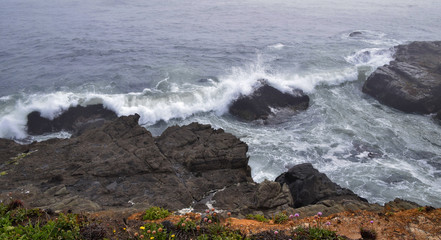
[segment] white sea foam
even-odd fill
[[[345,58],[346,61],[356,66],[370,66],[374,68],[387,64],[391,61],[393,60],[393,56],[394,52],[393,49],[375,48],[366,48],[368,49],[363,49],[358,51],[353,54],[346,57]]]

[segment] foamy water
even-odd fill
[[[200,3],[184,1],[172,1],[165,4],[159,1],[144,1],[62,2],[6,0],[0,14],[0,136],[24,142],[45,140],[54,137],[67,138],[70,133],[63,132],[38,136],[28,136],[26,132],[26,115],[33,111],[40,111],[44,117],[52,119],[71,106],[101,103],[121,116],[138,113],[141,117],[139,122],[157,136],[167,127],[176,124],[181,125],[196,121],[231,132],[249,145],[250,166],[254,180],[273,179],[294,164],[309,162],[336,182],[373,202],[383,203],[398,197],[439,207],[441,191],[441,127],[428,116],[406,114],[382,105],[361,92],[362,85],[368,75],[377,67],[386,64],[393,59],[393,46],[412,40],[439,40],[441,36],[440,2],[428,0],[420,1],[327,1],[288,2],[284,1],[221,1]],[[279,112],[272,124],[265,125],[258,121],[250,123],[240,121],[228,114],[228,107],[239,95],[251,93],[260,79],[265,79],[273,86],[284,92],[299,88],[311,97],[310,109],[295,115]],[[349,38],[351,32],[362,33]]]

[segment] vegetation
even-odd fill
[[[152,207],[151,207],[145,211],[145,213],[143,217],[143,220],[153,220],[162,219],[167,217],[171,214],[168,210],[158,207],[154,207],[156,206]]]
[[[274,216],[274,223],[278,224],[282,224],[287,222],[288,221],[288,217],[286,213],[282,212],[278,213]]]
[[[311,228],[303,228],[299,227],[291,231],[267,231],[247,236],[239,230],[233,230],[229,227],[231,223],[230,212],[227,218],[221,221],[217,212],[213,209],[207,210],[205,216],[194,215],[181,218],[175,225],[168,220],[160,223],[151,221],[164,218],[172,214],[167,210],[156,207],[148,208],[142,217],[146,222],[140,226],[138,222],[127,223],[125,219],[121,226],[117,226],[115,221],[102,222],[90,221],[85,216],[69,213],[54,214],[38,209],[25,209],[21,201],[16,200],[6,204],[0,203],[0,239],[24,240],[31,239],[84,239],[88,240],[95,239],[152,239],[163,240],[186,239],[211,240],[241,240],[264,239],[295,239],[299,240],[320,239],[334,240],[343,239],[331,231],[318,225]],[[285,213],[278,213],[273,220],[278,223],[285,223],[289,220]],[[261,215],[248,215],[247,218],[263,222],[270,221]]]
[[[261,222],[269,222],[269,219],[267,219],[262,215],[257,214],[253,215],[254,214],[249,214],[245,217],[248,219],[255,220]]]

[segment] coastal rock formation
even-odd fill
[[[326,215],[347,210],[380,210],[380,206],[376,204],[369,204],[366,199],[359,197],[349,189],[343,188],[330,180],[325,174],[321,173],[309,163],[303,163],[295,166],[289,169],[288,172],[283,173],[274,180],[282,185],[286,184],[289,188],[293,201],[293,207],[298,209],[295,210],[306,215],[312,215],[320,211]]]
[[[250,121],[261,119],[267,119],[272,113],[272,109],[289,109],[293,111],[306,110],[309,104],[309,97],[300,90],[298,89],[293,91],[292,94],[288,93],[283,93],[273,87],[268,85],[265,80],[261,80],[260,85],[251,95],[245,96],[241,96],[230,105],[229,112],[233,115],[245,120]]]
[[[363,92],[372,96],[382,103],[405,112],[409,112],[425,114],[435,113],[441,110],[441,40],[434,42],[413,42],[409,44],[395,47],[395,60],[384,66],[380,67],[371,74],[366,81],[363,87]]]
[[[45,133],[58,132],[64,130],[79,135],[84,129],[96,126],[101,126],[106,121],[116,119],[117,115],[112,111],[104,108],[103,104],[98,104],[94,105],[71,107],[60,115],[51,120],[41,116],[41,112],[34,111],[27,115],[27,132],[31,135],[40,135]]]
[[[154,205],[176,210],[197,205],[208,200],[216,192],[216,198],[225,198],[225,206],[220,199],[216,206],[222,209],[228,207],[226,203],[234,203],[235,200],[223,195],[222,191],[253,197],[258,196],[259,201],[251,201],[245,208],[270,210],[287,205],[291,200],[290,194],[284,194],[281,188],[276,192],[267,193],[260,185],[253,182],[248,164],[247,145],[232,135],[220,130],[213,130],[211,126],[195,123],[180,127],[176,126],[168,128],[162,135],[156,138],[149,132],[138,124],[139,115],[118,118],[99,127],[88,129],[79,136],[68,139],[54,139],[28,145],[20,145],[10,140],[1,139],[0,144],[1,167],[0,186],[0,199],[4,200],[12,198],[21,199],[32,207],[50,208],[56,210],[92,211],[113,208],[134,208],[139,209]],[[238,206],[235,211],[241,212],[242,208]],[[248,187],[250,192],[244,193]]]
[[[277,177],[275,181],[281,184],[286,184],[288,185],[294,201],[294,206],[296,208],[314,204],[320,201],[327,200],[337,200],[341,199],[362,201],[367,203],[367,200],[359,197],[349,189],[343,188],[330,180],[325,174],[321,173],[309,163],[305,163],[294,166],[286,172]]]

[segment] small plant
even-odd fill
[[[152,207],[151,207],[145,211],[145,213],[143,217],[143,220],[155,220],[164,218],[168,217],[171,213],[167,210],[159,207],[154,207],[156,206]]]
[[[262,215],[257,214],[253,215],[254,214],[249,214],[245,217],[248,219],[255,220],[261,222],[269,222],[269,220],[267,219]]]
[[[294,237],[291,239],[298,239],[319,240],[340,240],[345,239],[337,235],[336,232],[326,229],[317,227],[313,227],[309,228],[298,227],[292,234]]]
[[[177,228],[183,230],[187,232],[189,231],[193,231],[195,230],[197,225],[194,221],[189,218],[181,218],[179,222],[177,224]]]
[[[288,217],[286,214],[287,213],[279,212],[281,213],[277,213],[274,217],[274,223],[278,224],[282,224],[287,222],[289,218]]]
[[[148,223],[140,227],[141,233],[146,239],[153,239],[162,240],[166,240],[170,238],[167,233],[167,232],[162,224],[152,223]]]
[[[373,240],[377,239],[377,235],[375,231],[374,230],[364,229],[366,228],[362,228],[360,229],[360,233],[361,235],[363,240]]]

